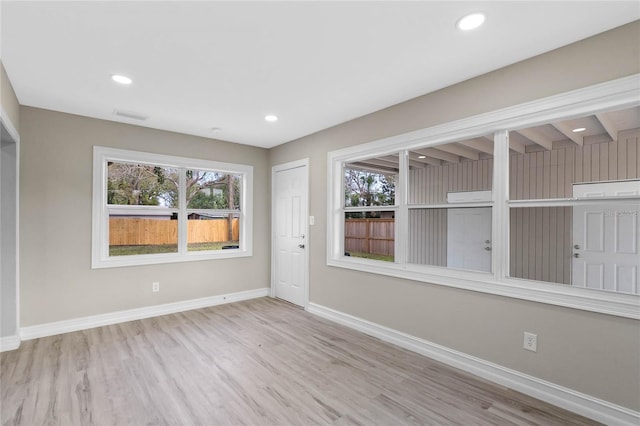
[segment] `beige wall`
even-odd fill
[[[21,213],[20,222],[21,244],[21,327],[104,313],[265,287],[269,286],[269,180],[268,154],[265,149],[178,134],[27,107],[21,109],[22,126],[21,141]],[[91,270],[92,149],[94,145],[245,164],[254,165],[254,257]],[[151,293],[152,281],[160,281],[160,293]]]
[[[587,394],[640,412],[640,323],[634,320],[376,275],[326,266],[326,246],[327,152],[513,105],[640,72],[639,40],[640,22],[635,22],[622,27],[522,62],[280,146],[270,151],[270,164],[276,165],[306,157],[310,158],[310,214],[315,216],[315,225],[310,228],[310,301],[339,310]],[[522,334],[524,330],[538,333],[538,353],[522,350]]]
[[[19,132],[20,126],[20,109],[18,101],[3,64],[0,60],[0,100],[2,107],[11,123],[15,128],[15,130]]]

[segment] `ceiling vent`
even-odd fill
[[[131,119],[140,120],[146,120],[150,117],[146,115],[138,112],[123,110],[116,110],[118,109],[114,110],[114,115]]]

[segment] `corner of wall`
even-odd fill
[[[0,118],[12,137],[17,140],[20,128],[20,105],[3,63],[0,61],[0,95],[1,113]]]

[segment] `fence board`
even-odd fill
[[[389,256],[394,256],[394,237],[395,219],[383,218],[367,218],[365,219],[345,219],[345,251],[367,253]]]
[[[178,221],[136,218],[109,218],[109,246],[154,245],[177,244],[178,240]],[[216,219],[214,220],[188,220],[188,243],[222,242],[229,241],[228,234],[228,219]],[[234,242],[239,239],[239,218],[234,218],[232,226]]]

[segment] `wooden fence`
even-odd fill
[[[131,218],[109,218],[109,238],[110,246],[149,245],[177,244],[178,220],[166,220]],[[188,220],[188,243],[224,242],[229,241],[228,219],[214,219],[212,220]],[[232,226],[233,236],[232,241],[239,241],[239,219],[234,217]]]
[[[387,218],[380,219],[371,218],[367,219],[345,219],[345,252],[353,252],[368,253],[389,256],[394,256],[394,235],[395,219]]]

